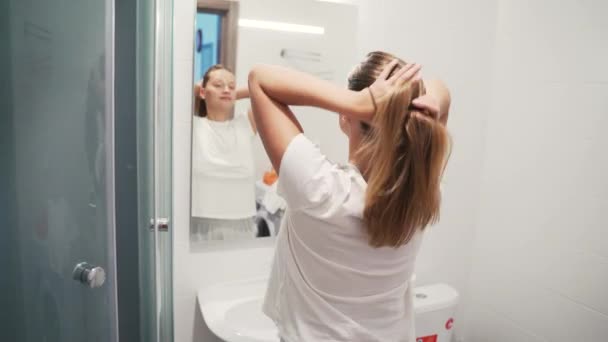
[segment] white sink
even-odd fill
[[[255,278],[236,282],[224,283],[215,285],[201,289],[198,294],[198,300],[203,317],[208,327],[215,335],[228,342],[279,342],[278,333],[274,322],[262,313],[262,304],[268,278],[263,278]]]
[[[268,279],[266,276],[238,281],[218,284],[201,289],[198,293],[198,300],[203,317],[210,330],[217,336],[227,342],[279,342],[278,331],[273,321],[263,314],[262,305]],[[422,315],[429,312],[435,312],[442,313],[440,309],[455,307],[458,295],[456,291],[444,284],[433,285],[414,288],[414,310],[417,315]],[[428,323],[423,319],[416,319],[416,329],[423,331]],[[443,326],[443,321],[439,326]]]

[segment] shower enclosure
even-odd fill
[[[7,0],[0,3],[0,118],[0,215],[3,219],[0,240],[0,323],[0,341],[75,341],[172,341],[171,202],[172,0],[78,0]]]

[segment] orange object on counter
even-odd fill
[[[278,178],[278,176],[275,170],[273,168],[272,170],[265,172],[263,177],[263,181],[265,184],[270,186],[276,182]]]

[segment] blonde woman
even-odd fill
[[[289,205],[278,237],[275,257],[263,310],[277,325],[281,339],[288,342],[303,341],[415,341],[410,280],[425,227],[438,220],[440,205],[440,182],[450,149],[450,141],[446,126],[450,101],[448,90],[441,81],[420,80],[419,65],[406,63],[384,52],[372,52],[349,75],[349,89],[344,89],[309,75],[277,66],[257,66],[249,73],[249,88],[256,125],[268,155],[279,175],[279,192]],[[304,134],[300,125],[290,109],[291,105],[315,106],[339,113],[340,126],[349,139],[349,164],[338,165],[330,161]]]

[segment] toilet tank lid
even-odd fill
[[[421,313],[440,310],[447,308],[455,307],[458,302],[459,294],[454,288],[446,284],[432,284],[434,285],[422,286],[414,288],[414,307],[416,313]]]

